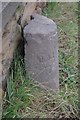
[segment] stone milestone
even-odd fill
[[[39,82],[40,84],[46,88],[50,88],[54,90],[58,90],[59,88],[59,76],[58,59],[58,44],[57,31],[57,27],[55,23],[50,19],[41,15],[35,14],[31,17],[33,18],[29,23],[24,29],[24,37],[26,41],[25,44],[25,61],[26,71],[29,76],[34,80]]]

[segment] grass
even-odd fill
[[[26,77],[25,73],[25,69],[23,59],[18,52],[16,55],[13,63],[13,67],[11,69],[10,78],[9,76],[9,81],[7,84],[8,99],[6,92],[3,100],[3,118],[46,118],[44,117],[51,118],[77,118],[78,116],[78,87],[77,76],[78,54],[78,40],[77,36],[78,32],[77,19],[77,3],[48,3],[47,7],[45,7],[42,14],[54,20],[56,23],[58,27],[58,31],[59,51],[59,70],[60,88],[59,92],[55,93],[53,93],[53,91],[44,90],[39,87],[39,85],[29,78],[28,75]]]

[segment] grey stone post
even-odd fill
[[[25,60],[26,70],[28,74],[33,80],[37,81],[47,88],[50,88],[54,90],[58,90],[59,88],[59,76],[58,59],[58,43],[57,32],[57,28],[55,22],[54,22],[50,19],[41,15],[35,14],[34,13],[32,21],[24,28],[24,37],[27,42],[25,45]]]

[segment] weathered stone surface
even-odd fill
[[[1,68],[1,65],[2,65],[2,69],[1,69],[0,70],[0,77],[2,78],[3,86],[2,86],[4,90],[4,85],[6,81],[5,80],[5,79],[8,74],[11,63],[13,59],[14,50],[15,50],[18,44],[21,39],[21,30],[19,25],[18,25],[16,20],[15,19],[14,17],[7,25],[4,31],[2,38],[2,51],[0,59],[0,65],[1,63],[0,68]]]
[[[14,13],[16,9],[21,3],[19,2],[2,2],[2,30],[9,21]]]
[[[25,7],[22,19],[21,20],[21,24],[24,29],[24,27],[30,20],[30,16],[34,13],[36,7],[36,3],[34,2],[30,3],[32,2],[27,3],[27,5]]]
[[[36,9],[35,8],[35,13],[40,14],[42,13],[42,9],[46,6],[46,2],[45,2],[42,0],[40,1],[42,2],[37,2]]]
[[[42,10],[38,5],[35,10],[35,14],[36,13],[41,15],[42,14]]]
[[[47,87],[48,88],[52,88],[54,90],[58,90],[59,86],[59,77],[58,60],[58,47],[57,32],[57,28],[55,23],[51,20],[45,17],[40,15],[34,14],[33,17],[34,18],[24,29],[24,36],[28,44],[25,44],[25,59],[26,69],[27,73],[31,76],[32,79],[37,81],[41,83],[42,85]]]
[[[46,5],[46,1],[44,0],[39,1],[41,2],[37,2],[37,6],[41,8],[44,8]]]

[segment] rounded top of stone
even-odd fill
[[[55,34],[57,30],[56,31],[57,28],[55,22],[52,22],[54,21],[44,16],[36,14],[33,14],[32,17],[34,19],[31,20],[27,26],[25,26],[24,31],[24,35],[28,33],[33,34],[45,34],[43,35],[51,33]]]

